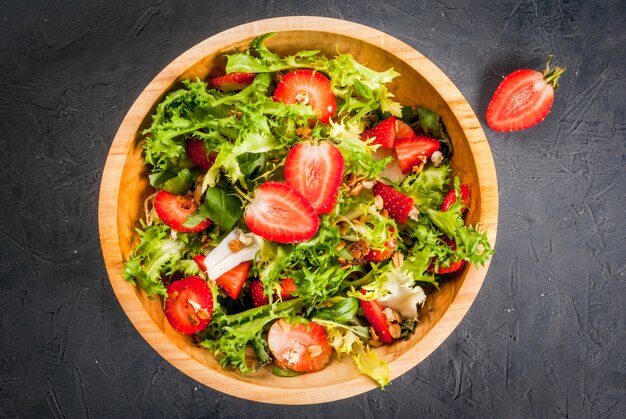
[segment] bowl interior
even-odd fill
[[[380,71],[392,67],[401,74],[389,87],[400,103],[426,106],[442,116],[454,145],[453,168],[462,181],[469,184],[472,192],[468,223],[481,223],[481,229],[486,230],[493,244],[497,217],[497,189],[491,156],[480,126],[468,105],[455,87],[434,65],[420,54],[399,41],[372,29],[346,22],[340,32],[334,19],[323,19],[323,23],[307,22],[290,29],[274,21],[266,24],[249,24],[213,37],[188,51],[166,68],[147,88],[130,110],[115,139],[105,172],[101,194],[100,215],[102,245],[111,283],[125,311],[143,336],[169,361],[194,378],[213,388],[239,397],[278,403],[310,403],[333,400],[375,388],[374,382],[360,374],[348,357],[335,361],[320,372],[291,378],[275,377],[267,366],[257,373],[244,376],[232,371],[222,369],[209,351],[196,346],[191,339],[174,331],[164,317],[161,300],[147,298],[143,292],[125,283],[121,276],[121,265],[138,241],[135,229],[144,213],[143,202],[153,191],[149,186],[141,152],[141,131],[147,127],[156,104],[183,79],[223,74],[225,64],[224,53],[245,48],[256,35],[270,31],[279,32],[265,42],[268,48],[281,54],[291,54],[304,49],[318,49],[330,57],[338,52],[351,54],[360,62]],[[378,349],[379,355],[389,362],[393,378],[400,375],[423,359],[447,337],[466,312],[479,289],[487,270],[486,266],[478,268],[470,267],[443,284],[440,289],[430,295],[420,313],[420,323],[411,339]]]

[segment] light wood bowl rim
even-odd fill
[[[122,279],[123,261],[118,241],[117,225],[118,195],[123,170],[132,138],[125,133],[139,128],[136,123],[128,116],[138,104],[153,103],[158,99],[149,87],[155,84],[166,85],[185,71],[191,62],[197,61],[219,46],[231,45],[244,37],[260,35],[264,33],[301,30],[326,32],[351,37],[357,37],[364,42],[386,50],[401,50],[394,54],[419,72],[451,106],[452,112],[459,121],[467,138],[474,158],[481,162],[477,172],[481,201],[490,203],[481,207],[481,229],[487,232],[491,244],[495,248],[498,214],[498,199],[496,173],[490,149],[480,124],[464,97],[440,69],[414,49],[390,35],[363,25],[343,20],[308,16],[294,16],[268,19],[247,23],[216,34],[186,51],[161,71],[136,100],[123,121],[112,144],[103,173],[99,198],[98,219],[102,252],[111,285],[125,313],[142,336],[157,352],[178,369],[199,382],[224,393],[245,399],[278,404],[303,404],[328,402],[353,396],[376,388],[375,383],[365,376],[341,384],[325,387],[326,391],[312,395],[311,390],[264,387],[262,382],[256,383],[242,381],[209,368],[180,349],[166,337],[147,314],[132,287]],[[450,335],[465,315],[476,297],[487,273],[489,262],[483,266],[469,268],[457,295],[436,325],[410,350],[401,355],[390,364],[392,378],[396,378],[422,361]]]

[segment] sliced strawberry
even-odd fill
[[[364,141],[375,137],[373,144],[379,144],[385,148],[393,148],[396,138],[396,116],[392,116],[377,124],[377,125],[363,132],[360,137]]]
[[[195,138],[187,139],[186,146],[186,150],[187,154],[192,162],[197,166],[207,171],[213,164],[217,156],[216,152],[207,153],[206,147],[204,142],[200,139]]]
[[[438,269],[434,272],[434,267],[430,270],[428,271],[433,272],[439,274],[448,274],[456,272],[460,270],[466,265],[466,261],[462,260],[458,261],[452,261],[448,267],[444,267],[440,265]]]
[[[375,196],[380,195],[383,200],[383,204],[384,208],[393,219],[400,223],[404,223],[411,212],[415,210],[413,198],[403,194],[392,187],[381,182],[377,182],[372,189]]]
[[[445,196],[442,202],[441,211],[448,211],[451,206],[457,201],[456,190],[452,188]],[[468,209],[470,202],[470,193],[469,186],[463,183],[460,187],[461,202],[465,207],[460,211],[464,212]]]
[[[154,203],[154,207],[158,216],[162,221],[173,229],[180,232],[198,232],[204,230],[212,224],[212,221],[208,219],[204,220],[191,229],[183,226],[186,219],[196,211],[197,207],[192,195],[177,195],[164,191],[159,191],[156,195]]]
[[[262,282],[258,279],[250,282],[249,287],[252,302],[255,307],[266,305],[270,303],[269,297],[264,294],[264,287]],[[284,301],[294,298],[291,294],[297,289],[295,284],[291,278],[286,278],[281,281],[281,289],[279,297]],[[276,296],[274,293],[274,300],[276,300]]]
[[[204,263],[206,256],[207,255],[197,255],[193,257],[194,262],[195,262],[201,271],[206,273],[207,269],[205,263]]]
[[[416,135],[413,129],[406,123],[401,120],[397,119],[396,122],[396,139],[404,138],[415,137]]]
[[[192,276],[173,282],[167,288],[167,297],[165,303],[165,315],[172,327],[179,332],[186,334],[191,334],[196,333],[206,328],[211,319],[213,311],[213,298],[209,287],[205,280],[197,276]]]
[[[285,163],[285,180],[288,185],[309,201],[311,205],[317,214],[330,213],[337,199],[338,193],[344,175],[344,160],[340,151],[332,144],[328,142],[323,142],[316,145],[311,143],[298,143],[289,151]]]
[[[230,270],[226,272],[216,279],[217,285],[221,288],[233,299],[237,299],[238,296],[248,275],[251,265],[251,261],[245,261]]]
[[[487,108],[486,119],[489,126],[496,131],[512,131],[528,128],[542,121],[548,115],[554,100],[554,92],[558,87],[558,79],[566,68],[556,67],[551,69],[549,65],[551,57],[549,57],[546,68],[543,72],[532,70],[517,70],[505,77],[496,90]]]
[[[330,82],[325,76],[318,72],[306,69],[292,72],[285,75],[278,84],[273,97],[274,101],[289,104],[306,104],[312,107],[316,115],[318,120],[324,123],[328,123],[330,118],[334,113],[336,109],[336,99],[332,92]]]
[[[374,330],[380,341],[384,343],[389,343],[393,341],[389,328],[389,323],[387,318],[383,312],[383,308],[378,301],[372,300],[358,300],[364,312],[365,317]],[[366,291],[361,288],[360,292],[365,295]]]
[[[226,92],[242,90],[251,84],[256,76],[256,74],[246,73],[232,73],[217,77],[210,80],[213,87],[222,91]]]
[[[411,137],[398,139],[395,143],[395,149],[398,160],[403,173],[409,173],[413,167],[424,162],[436,151],[440,149],[440,144],[438,140],[427,137]]]
[[[292,324],[283,319],[279,319],[271,327],[268,333],[268,342],[270,350],[274,356],[275,362],[279,367],[303,373],[314,372],[321,370],[329,361],[332,351],[325,328],[317,323],[311,322],[307,324]]]
[[[364,257],[366,261],[377,263],[384,261],[388,259],[393,255],[396,245],[397,239],[393,237],[386,241],[384,245],[384,249],[378,250],[371,249]],[[393,229],[389,229],[392,231],[393,233]]]
[[[428,268],[428,272],[433,272],[437,274],[446,274],[453,273],[463,268],[466,264],[466,260],[461,260],[457,261],[451,261],[448,267],[444,267],[440,265],[436,271],[435,266],[434,260]],[[452,250],[456,250],[456,242],[453,241],[444,236],[440,239],[445,242]]]
[[[319,219],[311,204],[292,188],[284,183],[274,182],[266,182],[257,189],[255,197],[246,210],[245,217],[246,224],[252,232],[266,239],[282,243],[294,243],[308,240],[316,234],[319,226]]]

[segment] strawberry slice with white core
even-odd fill
[[[311,239],[316,233],[319,227],[319,219],[311,204],[292,188],[286,184],[277,182],[266,182],[257,189],[255,197],[246,210],[245,217],[246,224],[252,232],[265,239],[283,243],[296,243]]]
[[[542,121],[548,115],[554,100],[554,91],[558,89],[558,79],[565,69],[561,67],[550,68],[551,55],[543,72],[532,70],[517,70],[505,77],[496,90],[489,104],[486,114],[486,121],[491,128],[497,131],[512,131],[528,128]]]
[[[395,143],[395,149],[399,164],[403,173],[407,173],[411,171],[414,166],[424,163],[436,151],[441,147],[439,141],[433,138],[425,137],[410,137],[398,139]]]
[[[334,113],[336,109],[336,99],[332,92],[330,82],[325,76],[318,72],[307,69],[292,72],[285,75],[278,84],[273,97],[274,101],[289,104],[304,104],[312,107],[318,120],[324,123],[328,123],[330,118]]]
[[[256,76],[256,74],[248,73],[230,73],[225,75],[211,79],[211,83],[215,88],[225,92],[228,92],[242,90],[251,84]]]
[[[307,324],[292,324],[283,319],[279,319],[271,327],[268,333],[268,344],[278,366],[284,369],[288,369],[302,373],[315,372],[320,370],[329,362],[332,351],[325,328],[317,323],[311,322]]]
[[[184,223],[188,217],[196,211],[197,207],[192,195],[177,195],[164,191],[159,191],[156,195],[154,203],[155,210],[158,216],[162,221],[173,229],[180,232],[199,232],[209,227],[213,223],[209,218],[202,221],[193,228],[184,227]]]
[[[317,214],[330,213],[337,199],[344,172],[344,160],[340,151],[332,144],[325,141],[316,145],[311,143],[298,143],[288,153],[285,164],[285,180],[287,184],[302,195],[311,205]]]
[[[169,284],[167,288],[167,297],[165,303],[165,315],[172,327],[180,333],[189,334],[197,333],[207,327],[211,319],[213,311],[213,298],[209,287],[205,280],[197,276],[191,276]]]
[[[364,141],[375,137],[373,144],[378,144],[385,148],[393,148],[396,137],[396,116],[392,116],[377,124],[377,125],[361,133],[360,138]]]

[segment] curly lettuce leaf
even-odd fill
[[[171,229],[163,224],[159,223],[137,230],[141,241],[124,265],[123,278],[127,281],[142,288],[149,295],[159,295],[168,296],[161,278],[179,270],[187,271],[189,267],[182,262],[189,254],[198,252],[198,244],[187,235],[181,234],[174,239],[170,233]]]
[[[379,358],[377,354],[360,338],[352,331],[339,325],[324,324],[328,334],[329,342],[335,350],[339,357],[344,354],[352,356],[354,364],[364,374],[371,378],[383,389],[390,383],[390,371],[386,362]]]

